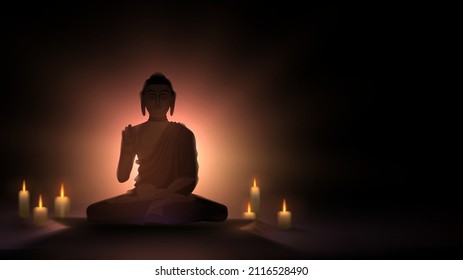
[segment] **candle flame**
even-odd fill
[[[60,196],[63,197],[64,197],[64,185],[65,184],[61,183],[61,187]]]
[[[256,178],[254,178],[253,183],[253,187],[256,187]]]
[[[283,201],[283,207],[282,208],[283,212],[286,212],[286,202],[284,198]]]
[[[40,195],[39,198],[39,208],[42,208],[42,195]]]
[[[247,211],[249,214],[251,211],[251,206],[250,202],[248,202]]]
[[[22,189],[24,192],[26,189],[26,187],[25,180],[23,180]]]

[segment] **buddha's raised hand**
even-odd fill
[[[122,144],[121,146],[122,152],[127,153],[133,154],[135,151],[135,143],[136,145],[135,137],[136,139],[134,128],[129,124],[122,132]]]

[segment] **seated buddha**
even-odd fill
[[[126,193],[90,204],[87,209],[87,221],[94,223],[133,224],[148,224],[152,223],[169,224],[180,224],[203,221],[217,222],[224,221],[228,215],[227,206],[192,193],[198,182],[198,167],[195,134],[183,124],[169,121],[166,116],[168,111],[173,115],[175,104],[176,94],[169,79],[161,73],[155,73],[146,80],[140,93],[141,109],[143,116],[149,111],[149,117],[147,121],[134,126],[128,125],[122,132],[122,137],[119,160],[117,170],[117,177],[119,182],[126,182],[129,178],[134,162],[139,165],[134,187]]]

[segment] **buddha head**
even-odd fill
[[[166,116],[167,111],[170,109],[170,114],[172,117],[174,110],[175,104],[176,94],[169,79],[167,79],[165,75],[161,73],[153,73],[145,82],[142,90],[140,93],[141,106],[142,114],[145,115],[146,110],[148,110],[150,117],[158,118],[162,118]]]

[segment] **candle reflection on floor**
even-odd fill
[[[49,219],[46,226],[38,227],[34,225],[32,218],[27,220],[18,220],[17,215],[14,211],[0,211],[0,230],[2,238],[0,238],[0,250],[6,250],[22,248],[27,246],[27,245],[69,228],[67,226],[52,219]]]

